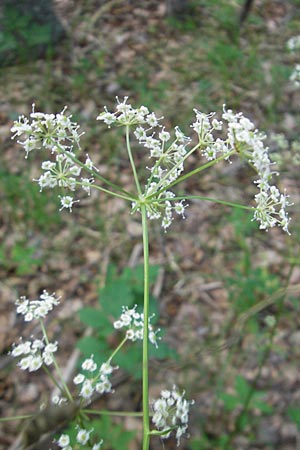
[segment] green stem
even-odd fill
[[[120,411],[114,411],[100,410],[82,409],[81,411],[87,414],[96,415],[116,416],[133,417],[142,417],[144,413],[140,412]]]
[[[64,389],[65,393],[68,398],[70,402],[74,402],[74,400],[71,393],[68,388],[67,384],[65,382],[59,366],[54,355],[52,353],[53,359],[53,363],[54,365],[61,382],[62,385]],[[49,343],[48,337],[42,320],[40,320],[40,324],[46,344],[48,345]]]
[[[146,198],[150,199],[153,197],[157,197],[158,195],[166,190],[168,190],[172,187],[185,180],[196,174],[201,172],[206,169],[218,163],[219,162],[225,160],[237,152],[233,149],[232,151],[227,154],[228,155],[223,155],[193,170],[175,180],[167,186],[163,187],[158,191],[150,195]],[[193,151],[197,148],[195,147],[196,148],[192,149]],[[190,151],[189,154],[191,153]]]
[[[67,151],[62,147],[58,145],[56,146],[64,153],[74,162],[82,168],[90,173],[94,178],[98,179],[104,183],[108,185],[118,191],[121,192],[131,198],[131,194],[119,186],[113,183],[104,177],[99,174],[96,170],[90,169],[83,163],[71,153]]]
[[[225,159],[227,159],[231,156],[237,152],[233,149],[232,151],[227,154],[228,155],[223,155],[218,158],[207,163],[191,171],[184,175],[183,175],[169,185],[168,185],[167,189],[181,182],[198,173],[208,168],[221,161]]]
[[[163,203],[168,200],[171,201],[180,200],[197,199],[211,202],[221,204],[232,207],[235,207],[248,210],[253,210],[253,207],[234,203],[232,202],[225,201],[197,195],[190,195],[186,196],[179,196],[167,198],[163,198],[158,200],[159,202]]]
[[[100,186],[93,184],[92,185],[91,183],[90,188],[94,188],[101,191],[113,196],[126,200],[132,202],[137,200],[132,196],[133,197],[124,196],[126,195],[116,193]],[[76,181],[76,185],[84,186],[84,183],[82,182]]]
[[[127,337],[125,337],[114,351],[110,357],[109,358],[107,362],[110,363],[114,357],[126,342],[127,341]]]
[[[137,191],[140,197],[142,193],[139,181],[137,174],[136,169],[133,158],[130,143],[130,139],[129,132],[130,128],[127,124],[126,129],[126,144],[129,158],[133,173],[137,190]]]
[[[174,171],[182,164],[183,164],[186,159],[194,152],[199,148],[201,144],[199,143],[193,147],[183,158],[174,165],[160,181],[160,183],[162,183],[168,178],[170,174]],[[169,188],[172,184],[172,183],[166,187]]]
[[[47,375],[51,380],[55,386],[59,389],[60,392],[62,392],[62,390],[63,390],[61,386],[58,382],[54,377],[47,367],[44,365],[43,364],[42,368]]]
[[[149,318],[149,248],[148,235],[147,212],[145,205],[141,205],[143,236],[143,246],[144,268],[144,312],[143,310],[144,318],[143,341],[143,352],[142,371],[143,377],[142,381],[143,403],[143,450],[149,450],[150,439],[149,430],[149,389],[148,370],[149,348],[148,324]]]
[[[0,418],[0,422],[4,422],[18,420],[22,420],[29,419],[35,416],[35,414],[27,414],[25,415],[16,416],[6,417]]]

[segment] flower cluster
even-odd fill
[[[32,108],[32,113],[30,114],[31,122],[24,116],[20,116],[17,122],[16,120],[11,130],[14,133],[13,138],[23,136],[24,141],[18,141],[24,148],[27,158],[29,153],[33,150],[45,148],[54,151],[55,147],[66,150],[71,149],[74,141],[78,146],[81,134],[78,132],[79,126],[71,120],[71,116],[65,116],[66,106],[59,114],[47,114],[40,112],[35,112],[35,106],[33,103]]]
[[[223,123],[215,118],[214,119],[215,113],[205,114],[195,109],[194,110],[197,119],[191,124],[191,128],[197,133],[199,142],[199,146],[203,154],[209,162],[210,161],[215,159],[219,156],[224,156],[224,159],[229,159],[231,154],[231,150],[227,142],[222,140],[219,138],[215,139],[213,132],[222,130]]]
[[[173,201],[174,193],[167,189],[169,185],[179,178],[184,169],[184,161],[187,156],[187,145],[191,142],[190,138],[187,138],[177,126],[175,128],[173,141],[171,138],[171,134],[162,127],[159,122],[163,118],[157,118],[154,113],[149,113],[149,109],[143,106],[135,110],[127,101],[127,97],[121,102],[118,100],[115,113],[109,112],[106,107],[104,112],[97,117],[97,120],[101,120],[109,126],[113,125],[122,126],[134,126],[134,135],[140,145],[147,149],[149,153],[149,157],[155,161],[153,166],[146,168],[151,172],[145,188],[144,193],[139,200],[145,204],[147,209],[147,215],[149,219],[162,219],[162,226],[165,230],[171,225],[173,218],[173,212],[183,216],[186,206],[183,201]],[[133,202],[132,207],[134,211],[140,210],[138,202]]]
[[[126,328],[126,336],[128,340],[134,341],[143,339],[143,331],[144,327],[143,322],[144,318],[143,313],[139,313],[136,311],[137,305],[135,305],[131,310],[127,307],[123,307],[122,311],[123,311],[119,319],[115,321],[113,325],[115,329]],[[150,323],[151,318],[149,318],[149,322],[148,326],[149,332],[149,339],[152,344],[158,347],[157,340],[157,333],[159,332],[159,328],[155,333],[151,324]]]
[[[83,428],[78,428],[78,431],[76,437],[76,450],[78,447],[78,443],[80,449],[84,449],[85,450],[89,449],[94,450],[98,450],[102,447],[103,441],[102,439],[93,445],[92,440],[90,436],[93,432],[94,430],[93,429],[89,430],[87,430]],[[58,440],[57,439],[56,443],[61,449],[66,450],[73,450],[73,446],[71,445],[71,441],[69,435],[65,434],[62,434]]]
[[[11,352],[10,353],[12,356],[17,358],[22,357],[18,362],[18,366],[23,370],[36,371],[44,364],[49,367],[54,361],[54,354],[58,348],[58,343],[56,342],[51,343],[46,339],[45,335],[43,339],[36,339],[23,342],[21,339],[18,345],[14,344]],[[58,305],[60,298],[57,298],[54,293],[51,296],[45,289],[39,299],[30,301],[25,297],[21,297],[16,302],[17,307],[16,311],[24,316],[25,322],[29,322],[35,319],[42,320],[52,310],[54,306]]]
[[[278,225],[282,227],[284,231],[288,232],[288,225],[290,220],[286,211],[286,207],[290,205],[287,195],[280,193],[276,186],[269,185],[274,173],[271,169],[272,163],[269,157],[268,149],[264,144],[265,135],[256,130],[253,123],[241,113],[234,114],[231,110],[227,110],[224,108],[221,121],[214,125],[210,119],[212,115],[207,116],[203,120],[205,131],[205,136],[209,135],[210,143],[204,148],[203,153],[208,160],[216,159],[220,156],[224,156],[224,159],[228,159],[230,155],[236,153],[253,167],[258,174],[258,178],[255,183],[261,192],[255,195],[256,206],[254,214],[254,218],[260,222],[260,228],[265,229]],[[223,120],[226,123],[227,134],[224,140],[220,138],[214,139],[212,134],[214,130],[220,130],[223,128]],[[200,135],[203,143],[203,131]],[[194,123],[191,127],[195,128]]]
[[[54,306],[58,305],[60,301],[60,297],[56,298],[54,292],[51,296],[45,289],[40,296],[40,300],[35,300],[29,301],[26,297],[22,296],[16,302],[17,307],[16,311],[24,316],[24,320],[27,322],[31,321],[34,319],[39,319],[43,318],[52,310]]]
[[[174,429],[176,432],[177,445],[179,445],[181,436],[186,433],[188,426],[188,418],[190,406],[195,403],[193,400],[189,401],[184,398],[185,392],[180,394],[174,385],[172,391],[167,390],[163,390],[159,399],[155,400],[152,405],[153,411],[153,415],[152,420],[155,425],[162,433],[161,438],[165,439],[169,437]]]
[[[54,156],[52,161],[48,160],[44,161],[41,166],[43,172],[38,179],[34,180],[39,184],[41,192],[45,188],[52,188],[59,187],[65,190],[74,191],[78,185],[80,187],[89,194],[95,178],[79,177],[83,168],[89,172],[97,171],[88,155],[86,157],[85,163],[80,164],[72,150],[73,144],[79,145],[80,134],[78,132],[79,127],[76,123],[71,121],[71,116],[65,116],[66,107],[60,114],[46,114],[34,111],[34,104],[33,111],[30,115],[31,123],[26,117],[22,116],[16,121],[11,129],[13,134],[13,138],[22,136],[25,140],[17,142],[23,146],[27,158],[30,151],[44,148],[51,151]],[[70,195],[65,195],[60,197],[61,203],[61,209],[67,208],[71,211],[72,207],[75,202]]]
[[[42,340],[36,339],[32,341],[21,341],[18,345],[14,345],[12,350],[10,353],[12,356],[18,358],[22,356],[20,360],[17,365],[19,366],[21,370],[29,370],[29,372],[37,371],[43,364],[50,366],[53,362],[53,353],[57,352],[58,346],[57,342],[51,343],[50,342],[46,343]]]
[[[79,178],[82,169],[78,164],[74,163],[75,156],[76,155],[69,151],[65,153],[57,153],[55,157],[55,161],[44,161],[41,166],[41,167],[44,172],[36,181],[38,182],[41,191],[45,188],[54,188],[57,186],[66,190],[75,191],[76,187],[80,186],[89,196],[91,187],[94,181],[94,178]],[[61,209],[66,208],[72,209],[73,203],[77,202],[69,195],[60,197],[61,201]],[[90,170],[93,165],[89,156],[87,156],[84,166],[86,169]]]
[[[129,142],[129,131],[132,131],[139,144],[146,149],[152,163],[147,168],[150,174],[143,190],[134,169],[135,180],[138,188],[138,198],[129,194],[124,198],[132,202],[132,212],[141,211],[142,204],[146,210],[148,219],[160,219],[164,231],[170,226],[176,213],[184,218],[187,205],[184,197],[177,197],[170,188],[180,182],[186,159],[199,149],[208,161],[230,160],[231,155],[237,154],[256,170],[258,178],[255,182],[260,191],[255,197],[256,207],[253,218],[260,222],[260,228],[265,229],[279,225],[288,233],[289,218],[285,208],[290,205],[286,194],[279,193],[278,189],[270,184],[273,173],[267,147],[263,143],[265,135],[256,130],[252,122],[241,113],[236,114],[224,108],[221,120],[215,119],[215,113],[206,114],[194,109],[196,118],[191,127],[198,137],[197,144],[190,149],[191,140],[177,126],[171,134],[160,124],[160,119],[145,106],[133,108],[126,96],[122,102],[118,98],[115,112],[110,112],[106,109],[96,118],[109,126],[126,126],[127,146],[131,164],[134,165]],[[78,186],[89,194],[92,186],[107,192],[107,190],[94,185],[94,178],[100,178],[111,186],[110,182],[97,175],[97,169],[88,155],[84,164],[78,160],[72,150],[73,143],[79,144],[78,125],[65,115],[65,109],[57,115],[35,112],[33,107],[30,121],[22,115],[12,128],[13,137],[24,136],[24,140],[19,142],[24,148],[27,156],[32,149],[49,148],[54,155],[52,160],[47,160],[42,163],[43,172],[37,180],[41,190],[45,188],[59,188],[70,191],[67,195],[60,196],[61,210],[65,208],[72,211],[72,206],[80,200],[74,200],[72,193]],[[289,48],[294,51],[300,47],[300,37],[295,37],[289,41]],[[294,81],[300,80],[300,67],[296,66]],[[88,171],[91,178],[81,177],[82,168]]]
[[[86,359],[83,363],[81,367],[85,373],[78,373],[73,380],[74,384],[81,385],[81,389],[79,395],[82,399],[89,400],[96,391],[101,394],[113,392],[111,382],[109,381],[109,377],[114,370],[118,369],[117,365],[114,368],[109,361],[102,364],[99,369],[96,363],[93,358],[93,354],[91,357]]]
[[[104,122],[109,128],[111,125],[124,126],[129,126],[141,124],[146,124],[151,128],[157,126],[159,120],[154,113],[150,113],[147,107],[143,106],[136,109],[131,106],[132,105],[127,103],[128,97],[125,97],[121,103],[117,97],[117,102],[116,111],[113,113],[108,111],[105,106],[105,111],[101,113],[97,116],[96,120],[100,120]]]

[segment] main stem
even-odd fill
[[[149,432],[149,393],[148,370],[149,346],[149,332],[148,328],[149,316],[149,251],[148,234],[147,213],[145,205],[141,205],[141,210],[142,218],[143,240],[144,273],[144,312],[143,310],[144,318],[143,342],[142,379],[143,403],[143,450],[149,450],[150,437]]]

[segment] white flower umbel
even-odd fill
[[[130,104],[127,103],[128,97],[125,97],[123,101],[121,101],[117,98],[116,112],[112,113],[108,111],[105,106],[105,111],[98,115],[97,120],[100,120],[110,127],[112,124],[120,126],[125,125],[131,125],[148,124],[151,126],[157,126],[159,118],[158,120],[153,112],[150,115],[148,108],[142,106],[137,109],[133,108]]]
[[[80,389],[79,396],[87,401],[89,401],[94,393],[97,392],[101,394],[113,392],[112,385],[109,379],[109,377],[115,369],[119,368],[116,366],[112,366],[109,362],[103,363],[99,370],[94,360],[94,356],[92,355],[83,361],[81,367],[84,373],[80,373],[75,376],[72,382],[76,385],[81,385]]]
[[[13,138],[18,137],[23,137],[24,141],[18,141],[24,148],[27,157],[30,151],[37,149],[47,148],[54,152],[57,146],[66,149],[70,149],[75,141],[78,146],[79,144],[81,134],[78,132],[79,126],[71,120],[72,115],[68,116],[65,115],[66,107],[58,114],[46,114],[39,112],[35,112],[35,106],[33,103],[32,108],[32,112],[30,116],[31,121],[24,116],[20,116],[11,129],[13,134]]]
[[[48,313],[52,310],[54,306],[58,305],[60,302],[60,297],[56,297],[54,293],[50,295],[45,289],[40,296],[39,300],[34,300],[30,301],[25,296],[21,297],[16,301],[17,309],[17,313],[24,315],[24,320],[27,322],[31,321],[35,319],[45,318]]]
[[[166,439],[170,436],[173,431],[176,433],[177,445],[179,445],[181,436],[186,433],[188,426],[188,419],[190,406],[195,403],[193,400],[189,401],[184,398],[185,393],[184,391],[181,395],[175,385],[171,391],[167,390],[163,390],[159,399],[153,401],[152,406],[153,412],[152,421],[158,430],[161,432],[160,437]]]
[[[254,219],[260,222],[260,229],[267,229],[276,225],[281,226],[284,231],[288,232],[289,218],[285,208],[291,204],[287,201],[288,196],[280,193],[276,186],[270,184],[274,173],[272,170],[272,163],[269,156],[269,149],[264,145],[265,135],[257,130],[252,122],[241,113],[234,113],[229,109],[227,110],[224,104],[222,117],[223,121],[217,121],[213,119],[214,113],[207,115],[200,113],[196,110],[196,121],[191,127],[198,133],[199,141],[203,148],[202,152],[209,162],[218,158],[228,159],[231,155],[236,154],[251,165],[257,173],[258,178],[255,182],[260,191],[255,197],[255,201],[257,205],[254,212]],[[222,131],[226,136],[224,140],[219,137],[215,138],[214,134],[215,130]],[[278,194],[275,200],[274,195],[275,190]]]
[[[45,344],[42,340],[36,339],[35,340],[23,342],[21,339],[18,345],[14,344],[11,352],[10,353],[13,357],[18,358],[22,357],[17,364],[21,370],[27,370],[30,372],[37,371],[44,363],[47,367],[53,363],[53,353],[57,352],[58,346],[57,342]]]
[[[143,322],[143,313],[139,313],[136,311],[137,305],[130,309],[127,307],[122,306],[122,313],[119,319],[115,321],[113,325],[115,329],[119,329],[126,328],[126,336],[128,340],[134,341],[143,339],[143,331],[144,327]],[[148,326],[149,332],[149,341],[157,348],[158,346],[157,341],[158,339],[157,334],[160,330],[159,329],[154,332],[150,321],[153,316],[149,318],[149,322]]]

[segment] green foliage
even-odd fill
[[[100,79],[104,74],[106,64],[105,60],[106,56],[105,51],[97,49],[93,51],[87,56],[80,58],[76,63],[72,69],[72,76],[71,78],[72,86],[75,95],[87,96],[90,91],[90,85],[96,78]]]
[[[287,411],[288,415],[292,422],[296,424],[298,431],[300,431],[300,407],[299,405],[297,406],[290,406]]]
[[[233,208],[230,214],[226,218],[226,222],[230,222],[234,229],[234,238],[239,244],[242,249],[245,249],[244,240],[248,237],[253,235],[257,231],[257,227],[255,223],[252,219],[252,215],[245,211],[238,208]]]
[[[171,85],[170,80],[158,80],[154,85],[152,80],[153,74],[153,63],[150,58],[147,61],[144,57],[141,59],[137,59],[135,65],[130,70],[130,71],[123,74],[118,77],[118,82],[122,87],[124,89],[135,93],[136,101],[141,104],[147,105],[150,110],[154,110],[161,106],[163,101],[166,97],[168,91],[170,91]]]
[[[204,434],[198,439],[193,439],[191,442],[190,446],[191,450],[212,450],[212,448],[215,450],[223,450],[227,446],[228,440],[228,435],[222,435],[215,438],[209,437],[205,434]],[[232,450],[231,447],[227,447],[227,450]]]
[[[238,313],[243,313],[263,299],[275,293],[280,287],[280,282],[279,278],[264,267],[249,267],[249,270],[245,271],[237,268],[233,277],[228,277],[226,280],[227,287],[229,292],[229,298],[235,311]]]
[[[281,281],[278,276],[270,272],[267,268],[259,266],[255,267],[251,257],[251,241],[246,239],[250,239],[257,231],[250,216],[241,211],[236,208],[228,218],[234,228],[234,232],[235,240],[239,246],[239,252],[235,253],[235,263],[234,274],[225,278],[225,282],[234,313],[237,315],[244,313],[259,302],[276,293],[281,285]],[[256,324],[258,319],[255,315],[253,319],[250,323],[254,331],[257,331]]]
[[[4,244],[0,246],[0,267],[1,267],[8,271],[15,271],[16,275],[21,276],[29,275],[35,273],[37,269],[37,266],[41,264],[41,258],[37,257],[37,248],[29,245],[26,242],[20,241],[14,244],[10,252],[8,252],[4,246]]]
[[[22,14],[13,7],[5,7],[3,13],[3,27],[0,33],[0,54],[5,55],[3,59],[9,59],[11,54],[13,52],[20,61],[25,62],[28,58],[32,57],[32,51],[37,46],[43,45],[50,46],[51,40],[51,27],[47,24],[39,24],[32,20],[32,16],[30,14],[26,15]]]
[[[38,185],[32,182],[28,174],[20,175],[13,174],[2,168],[0,171],[0,189],[3,201],[2,207],[7,221],[13,223],[17,223],[21,222],[22,225],[26,225],[26,228],[32,228],[33,226],[41,231],[47,231],[54,226],[60,224],[62,220],[58,211],[59,200],[53,191],[40,193]],[[44,214],[47,209],[48,214]]]
[[[229,411],[234,411],[237,407],[247,405],[249,401],[249,409],[256,409],[263,413],[269,414],[273,411],[270,405],[263,401],[262,398],[265,394],[264,392],[254,390],[244,377],[237,375],[235,379],[235,394],[221,393],[220,397],[224,404],[225,409]]]
[[[238,0],[238,2],[228,2],[228,0],[210,0],[209,5],[210,10],[212,15],[217,22],[220,27],[225,30],[231,33],[238,33],[238,26],[239,8],[234,7],[238,3],[241,5],[243,2],[243,0]]]
[[[122,306],[132,307],[138,305],[138,309],[142,310],[143,304],[143,265],[132,268],[126,267],[120,275],[117,272],[115,266],[109,266],[105,287],[99,290],[99,309],[95,309],[90,307],[85,307],[79,311],[79,316],[81,321],[95,330],[95,336],[85,337],[78,342],[78,346],[84,355],[88,356],[93,352],[95,361],[99,364],[108,359],[112,352],[107,343],[109,338],[115,331],[112,325],[113,321],[119,317],[122,311]],[[130,373],[135,379],[140,379],[142,374],[141,362],[142,352],[141,342],[128,343],[114,358],[114,362],[123,369]],[[171,358],[176,358],[175,352],[168,347],[166,343],[160,342],[158,349],[150,346],[150,356],[160,359]],[[156,314],[152,321],[153,325],[158,319],[158,311],[155,298],[150,296],[150,315]],[[150,266],[149,271],[150,284],[155,282],[159,268],[158,266]]]

